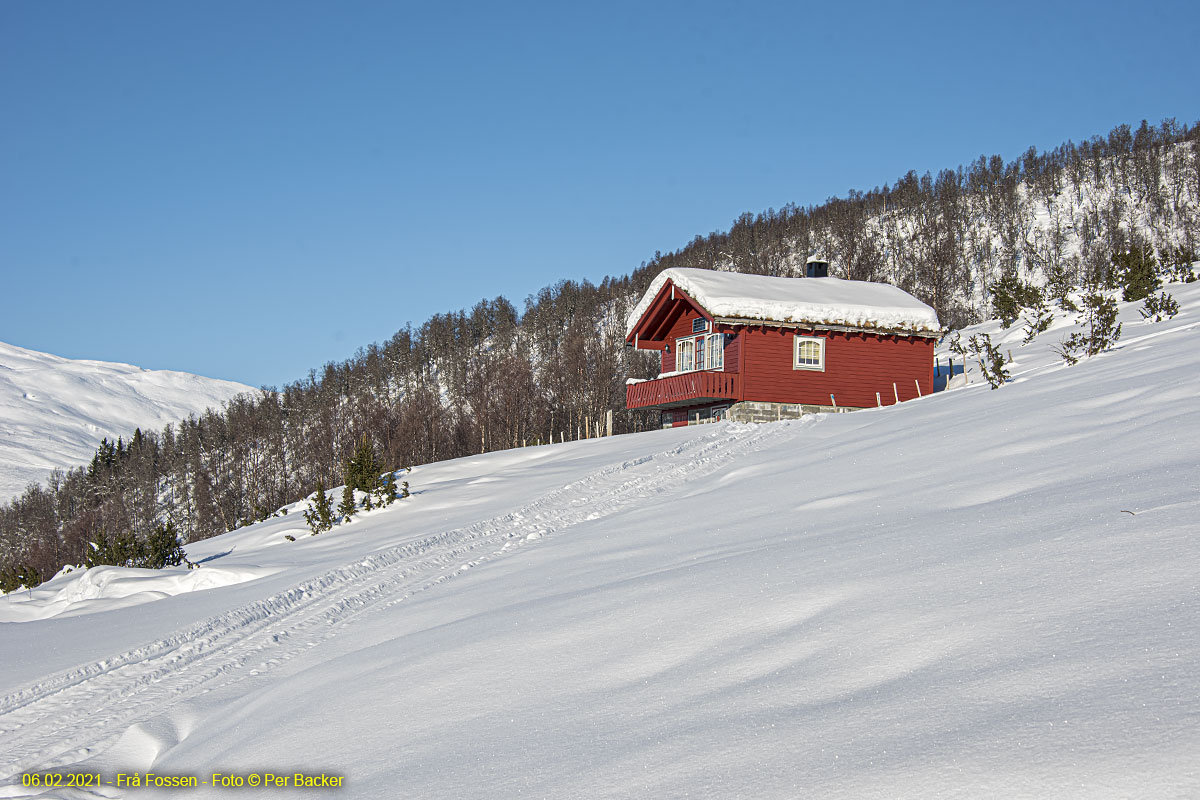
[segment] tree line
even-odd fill
[[[154,432],[137,430],[129,438],[103,442],[88,465],[54,474],[0,508],[0,591],[51,577],[62,565],[86,563],[99,541],[158,542],[168,525],[184,542],[202,539],[266,518],[319,485],[339,485],[344,465],[365,438],[385,469],[579,436],[611,409],[617,434],[657,427],[657,414],[625,410],[625,378],[657,375],[656,355],[623,347],[625,317],[655,276],[668,267],[691,267],[799,277],[810,254],[832,261],[834,276],[893,283],[935,307],[944,324],[953,329],[987,318],[997,309],[995,287],[1026,280],[1042,285],[1111,284],[1114,256],[1138,248],[1158,253],[1163,263],[1194,259],[1200,240],[1200,128],[1167,120],[1156,126],[1119,126],[1107,135],[1041,152],[1032,148],[1011,162],[994,155],[935,175],[910,172],[891,184],[806,207],[792,206],[739,216],[728,230],[698,237],[676,251],[656,254],[629,274],[599,283],[562,281],[526,299],[522,311],[503,297],[433,317],[281,388],[268,387]]]

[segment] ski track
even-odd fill
[[[778,440],[777,426],[722,426],[709,435],[633,460],[608,466],[505,514],[381,551],[331,570],[267,598],[204,620],[167,638],[42,679],[0,699],[0,786],[30,771],[63,768],[103,751],[130,725],[157,715],[180,701],[268,672],[338,633],[340,628],[365,614],[380,612],[483,562],[509,555],[526,542],[560,533],[574,525],[619,512],[635,499],[676,491],[687,485],[679,475],[709,474],[742,453],[757,450],[764,439]]]

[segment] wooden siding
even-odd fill
[[[675,369],[675,348],[673,347],[668,351],[666,350],[660,351],[661,361],[660,373],[673,372]]]
[[[693,320],[702,316],[693,309],[687,307],[681,302],[678,306],[682,312],[673,322],[667,336],[667,341],[673,352],[677,349],[676,339],[693,336],[692,322]],[[711,329],[705,332],[712,332]]]
[[[934,339],[927,338],[821,331],[815,332],[801,331],[800,335],[825,337],[825,368],[824,372],[793,369],[793,342],[796,331],[776,328],[747,328],[740,335],[744,351],[743,400],[827,405],[833,393],[839,406],[872,407],[876,405],[876,392],[884,405],[895,404],[897,390],[901,401],[918,397],[917,380],[924,395],[932,392]]]
[[[742,337],[739,332],[722,326],[721,330],[734,335],[728,335],[724,350],[724,372],[731,373],[736,373],[740,372],[740,353],[742,345]]]
[[[725,399],[734,400],[740,399],[741,385],[740,375],[711,371],[685,373],[670,377],[627,385],[627,409],[639,408],[681,406],[711,400]]]
[[[707,314],[684,292],[668,282],[659,292],[650,306],[639,320],[627,341],[632,342],[636,337],[640,346],[649,349],[660,349],[663,345],[671,343],[673,337],[679,329],[681,319],[688,320],[698,317],[708,318]]]

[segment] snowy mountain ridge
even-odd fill
[[[88,463],[103,438],[128,437],[139,427],[148,432],[209,408],[217,408],[238,394],[257,391],[251,386],[169,370],[148,370],[122,363],[68,359],[0,342],[0,503],[18,495],[30,482],[44,482],[53,469],[66,469]]]
[[[110,783],[119,770],[198,776],[325,771],[345,777],[348,796],[359,798],[662,797],[861,798],[930,797],[1186,798],[1200,795],[1200,728],[1200,607],[1197,603],[1200,422],[1200,283],[1167,285],[1181,307],[1174,319],[1145,322],[1133,302],[1120,305],[1123,338],[1112,350],[1068,368],[1052,347],[1076,326],[1066,317],[1027,345],[1019,326],[979,325],[1013,355],[1012,381],[992,392],[972,361],[948,390],[895,406],[758,426],[724,423],[497,452],[415,467],[412,497],[311,537],[297,511],[187,546],[199,570],[90,569],[1,599],[0,652],[0,793],[10,797],[155,797],[154,791],[104,785],[89,793],[21,785],[28,771],[94,772]],[[191,796],[220,798],[229,790],[201,783]]]

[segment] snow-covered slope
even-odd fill
[[[1175,319],[1147,325],[1127,306],[1119,348],[1069,368],[1049,350],[1065,327],[1013,349],[1015,381],[993,392],[975,375],[967,385],[897,406],[759,426],[721,424],[495,453],[415,468],[413,497],[311,538],[295,512],[187,548],[214,589],[181,570],[144,575],[116,569],[61,577],[1,601],[0,685],[0,794],[4,796],[177,797],[180,790],[25,788],[26,770],[94,771],[106,782],[136,770],[199,778],[189,797],[223,797],[211,774],[344,775],[344,797],[499,798],[515,797],[894,798],[900,797],[1179,798],[1200,796],[1200,559],[1196,521],[1200,506],[1200,284],[1169,287],[1184,308]],[[239,796],[292,796],[285,791],[243,789]]]
[[[174,371],[148,370],[125,364],[87,360],[71,360],[10,345],[0,342],[0,503],[20,493],[28,483],[44,481],[52,469],[73,467],[89,461],[103,438],[127,437],[137,428],[157,431],[168,423],[221,404],[241,393],[255,390],[247,385]]]

